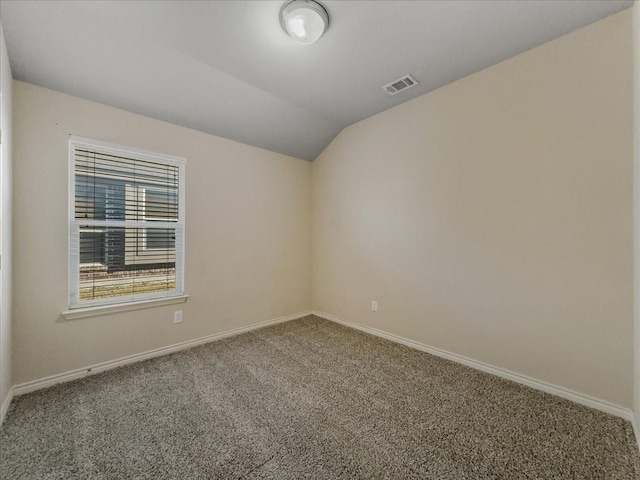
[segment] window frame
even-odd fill
[[[150,301],[184,297],[184,269],[186,253],[185,230],[185,181],[186,159],[144,150],[76,136],[70,134],[69,139],[68,213],[67,238],[68,272],[68,300],[69,310],[109,306],[130,305],[138,303],[146,304]],[[102,227],[137,228],[160,228],[175,229],[176,234],[175,247],[175,286],[173,290],[93,300],[79,301],[80,276],[80,259],[79,244],[77,253],[72,252],[72,238],[75,229],[79,233],[81,226],[89,224]],[[172,165],[178,167],[178,221],[164,222],[139,220],[88,220],[75,218],[75,196],[76,192],[75,173],[75,151],[77,147],[96,150],[108,154],[113,154],[140,160]]]

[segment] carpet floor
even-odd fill
[[[625,420],[396,344],[311,316],[118,369],[15,398],[0,433],[0,479],[419,479],[640,479],[640,460],[631,425]]]

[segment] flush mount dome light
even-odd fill
[[[327,10],[320,4],[313,0],[293,0],[283,5],[280,14],[280,21],[283,29],[297,42],[306,45],[316,42],[323,34],[329,26],[329,18]]]

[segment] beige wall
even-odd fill
[[[313,164],[312,193],[313,308],[317,310],[462,355],[626,407],[632,406],[633,324],[632,146],[633,142],[631,9],[606,19],[346,128]],[[378,300],[378,313],[370,311],[370,300]]]
[[[14,316],[14,383],[18,384],[93,364],[299,312],[310,310],[310,164],[306,162],[16,81],[14,85],[14,179],[16,187],[14,194]],[[68,307],[67,270],[68,139],[71,134],[187,158],[186,177],[186,292],[190,297],[187,303],[105,316],[66,321],[60,315]],[[184,324],[173,325],[173,310],[184,310]]]
[[[2,137],[0,164],[0,180],[1,184],[0,211],[1,233],[0,241],[1,265],[0,273],[1,277],[0,282],[1,287],[0,296],[0,405],[4,405],[12,385],[11,341],[12,337],[11,326],[11,302],[12,290],[11,275],[12,261],[11,250],[12,228],[11,215],[12,155],[12,76],[4,36],[0,26],[0,77],[1,109],[0,113]]]
[[[635,344],[634,379],[634,410],[636,425],[638,429],[636,434],[640,433],[640,2],[636,1],[633,7],[633,43],[634,49],[633,53],[634,73],[634,220],[635,278],[634,290],[635,298],[635,311],[634,318],[635,322],[634,335]],[[640,447],[640,436],[637,440]]]

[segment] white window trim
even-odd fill
[[[186,254],[185,233],[185,176],[186,158],[172,156],[71,135],[69,136],[68,235],[67,247],[68,257],[68,265],[69,311],[62,312],[66,318],[70,318],[69,312],[96,308],[100,310],[118,310],[118,306],[122,306],[126,310],[131,310],[133,305],[139,304],[143,307],[155,305],[149,305],[149,301],[157,305],[164,300],[187,298],[185,294],[184,275],[184,266]],[[161,292],[79,302],[79,251],[75,259],[71,251],[71,238],[72,230],[82,224],[92,223],[93,221],[75,219],[75,147],[97,149],[106,153],[133,157],[141,160],[158,161],[177,166],[179,174],[178,193],[178,222],[154,222],[154,227],[161,228],[176,229],[176,234],[181,231],[182,245],[182,256],[178,255],[176,250],[175,267],[175,289],[167,292]],[[142,221],[126,221],[126,227],[148,228],[150,223]],[[123,221],[100,221],[99,225],[107,227],[123,227]],[[100,307],[116,307],[106,309]]]
[[[119,313],[129,311],[149,308],[181,303],[185,303],[188,299],[189,295],[180,295],[171,297],[156,299],[97,306],[76,308],[62,312],[62,315],[68,320],[72,320],[84,318]]]

